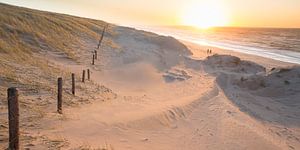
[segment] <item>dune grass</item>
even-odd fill
[[[0,3],[0,78],[1,88],[18,84],[34,85],[38,86],[47,87],[44,83],[51,82],[50,78],[56,79],[57,76],[61,74],[61,70],[50,65],[44,60],[33,56],[36,54],[47,51],[56,52],[64,55],[72,60],[76,60],[80,54],[76,53],[75,49],[82,47],[82,38],[98,39],[103,28],[107,23],[101,21],[71,16],[35,10],[3,4]],[[39,76],[39,80],[45,80],[42,82],[36,81],[37,74]],[[33,69],[30,73],[30,68]]]
[[[29,118],[33,118],[35,124],[40,118],[35,116],[45,113],[44,109],[50,109],[54,106],[57,93],[57,77],[63,77],[63,88],[64,93],[63,97],[65,106],[84,104],[91,102],[88,100],[95,100],[94,94],[104,94],[99,99],[103,99],[116,96],[113,92],[105,87],[97,84],[92,81],[85,83],[77,83],[76,87],[78,91],[76,96],[73,96],[69,89],[71,82],[71,70],[68,70],[67,67],[59,66],[52,60],[47,58],[47,54],[56,54],[52,57],[64,58],[69,61],[80,62],[79,59],[82,53],[90,52],[90,46],[88,49],[86,44],[95,44],[95,48],[103,29],[108,24],[102,21],[77,17],[68,15],[46,12],[8,5],[0,3],[0,113],[4,114],[7,113],[7,88],[12,87],[16,87],[19,89],[21,113],[22,113],[22,123],[21,128],[26,128],[32,124]],[[102,44],[112,48],[119,46],[114,43],[112,36],[116,35],[113,30],[113,24],[106,31],[106,36]],[[0,137],[6,138],[0,140],[0,150],[3,145],[7,146],[7,128],[0,128]],[[7,116],[3,115],[0,118],[0,126],[7,127]],[[80,81],[79,76],[76,76],[76,81]],[[22,143],[29,143],[23,140]],[[86,149],[92,149],[87,146]],[[104,149],[110,149],[105,147]]]
[[[56,87],[57,77],[62,77],[69,80],[71,72],[64,67],[58,66],[52,62],[45,59],[45,54],[54,53],[75,62],[78,60],[84,50],[87,50],[85,41],[92,41],[96,48],[96,45],[101,35],[103,28],[109,24],[103,21],[102,21],[78,17],[67,15],[29,9],[0,3],[0,86],[0,105],[6,102],[6,89],[13,86],[25,91],[37,91],[42,90],[52,93],[56,91]],[[116,48],[119,46],[113,42],[113,38],[116,34],[113,29],[114,25],[110,24],[106,30],[105,37],[102,44],[112,48]]]
[[[33,10],[11,6],[3,4],[0,4],[0,35],[1,39],[0,46],[0,52],[10,53],[15,52],[22,52],[29,53],[38,51],[42,49],[45,50],[54,50],[63,52],[67,54],[70,58],[74,58],[75,56],[72,49],[74,45],[80,45],[80,37],[86,36],[98,38],[102,30],[106,23],[105,22],[65,15]]]

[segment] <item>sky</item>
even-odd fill
[[[220,26],[256,27],[272,27],[295,28],[300,28],[300,0],[149,0],[145,1],[139,0],[0,0],[0,2],[15,5],[37,9],[91,18],[98,19],[117,24],[124,25],[189,25],[201,27]]]

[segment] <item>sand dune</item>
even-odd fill
[[[66,47],[77,49],[69,53],[68,48],[60,51],[57,47],[50,51],[48,46],[42,45],[41,51],[33,51],[27,55],[38,60],[35,64],[30,64],[25,60],[19,61],[15,64],[7,63],[7,59],[3,59],[11,68],[19,66],[24,67],[17,72],[19,80],[12,83],[7,79],[8,75],[1,75],[0,82],[8,86],[15,85],[22,87],[21,91],[22,95],[21,110],[22,147],[33,149],[144,149],[171,150],[228,149],[232,150],[249,149],[273,150],[280,149],[300,149],[299,89],[300,77],[299,66],[285,67],[294,65],[259,57],[213,48],[214,55],[207,56],[205,47],[179,41],[171,37],[166,37],[151,33],[109,24],[102,46],[98,52],[99,55],[95,65],[91,65],[91,53],[97,45],[97,31],[101,31],[103,24],[96,21],[77,18],[76,22],[80,35],[72,35],[81,44],[68,43]],[[62,116],[55,112],[55,86],[56,77],[61,75],[65,78],[64,91],[64,107]],[[77,82],[78,93],[74,97],[70,93],[70,72],[76,73],[79,82],[82,69],[91,69],[91,80],[84,83]],[[1,121],[0,140],[1,148],[7,144],[7,125],[6,116],[0,115]],[[38,86],[28,87],[36,83],[27,82],[21,72],[40,79]],[[29,89],[35,89],[46,85],[51,86],[35,93],[27,94]],[[7,112],[6,102],[1,103],[1,114]],[[1,55],[1,57],[13,58],[13,54]],[[32,42],[31,38],[15,36],[16,39],[23,38]],[[40,62],[45,62],[47,70],[40,66]],[[65,16],[67,24],[71,16]],[[35,73],[30,67],[37,68]],[[50,41],[45,43],[51,46]],[[66,25],[65,21],[60,23]],[[6,35],[10,33],[5,30]]]
[[[117,97],[108,103],[95,103],[89,106],[68,110],[67,116],[71,117],[71,121],[60,122],[61,125],[55,133],[68,139],[71,147],[77,147],[85,144],[95,148],[99,146],[99,141],[104,141],[116,149],[291,149],[299,147],[298,134],[299,132],[297,128],[278,123],[282,122],[297,123],[299,119],[296,115],[298,107],[280,109],[284,106],[271,97],[259,95],[259,90],[266,90],[268,86],[274,88],[274,85],[263,84],[270,82],[275,84],[278,79],[269,79],[273,75],[266,72],[265,67],[249,61],[245,61],[235,56],[223,55],[213,55],[204,60],[198,59],[190,55],[193,51],[186,53],[187,48],[175,50],[171,47],[164,47],[164,53],[158,48],[160,43],[143,41],[135,40],[129,38],[126,31],[131,32],[132,29],[117,29],[117,37],[115,42],[121,47],[116,51],[104,51],[104,60],[108,62],[116,60],[114,67],[110,64],[101,64],[101,70],[93,73],[98,75],[93,80],[102,83],[117,93]],[[169,53],[178,57],[165,57]],[[114,54],[120,51],[122,53],[118,55]],[[135,46],[129,47],[128,43]],[[288,114],[293,116],[287,118]]]

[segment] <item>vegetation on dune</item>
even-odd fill
[[[83,18],[67,15],[47,12],[35,10],[3,4],[0,3],[0,100],[0,109],[6,101],[6,89],[13,86],[19,88],[23,94],[32,95],[45,92],[50,93],[55,97],[57,77],[60,76],[64,78],[66,82],[63,84],[69,84],[71,71],[63,67],[58,66],[52,62],[45,58],[44,54],[53,53],[76,62],[81,55],[81,54],[86,52],[86,41],[90,41],[95,42],[95,47],[98,40],[103,29],[107,24],[106,22],[96,20]],[[106,38],[103,43],[111,48],[114,44],[111,38]],[[107,37],[114,35],[112,28],[106,30]],[[67,91],[65,96],[70,96],[71,92]]]
[[[37,78],[32,78],[39,74],[39,79],[46,80],[43,83],[51,81],[46,78],[58,76],[60,72],[59,69],[49,65],[47,61],[32,55],[47,51],[56,52],[62,54],[71,59],[75,60],[80,54],[73,49],[80,48],[82,44],[83,38],[88,38],[99,39],[99,35],[106,24],[105,22],[101,21],[53,13],[40,11],[3,4],[0,3],[0,78],[1,88],[18,84],[16,83],[31,85],[35,82]],[[30,71],[34,67],[34,71]]]
[[[85,53],[90,52],[90,45],[96,45],[104,26],[108,23],[101,21],[47,12],[12,6],[0,3],[0,113],[3,114],[7,113],[7,96],[6,92],[8,87],[18,87],[20,96],[21,128],[34,129],[39,125],[39,121],[46,112],[51,112],[55,106],[56,102],[57,89],[57,77],[63,77],[63,97],[65,106],[89,103],[93,100],[103,100],[115,97],[114,93],[105,87],[97,84],[91,81],[85,83],[77,82],[76,87],[77,91],[75,97],[71,92],[69,88],[71,83],[71,71],[63,66],[59,66],[51,58],[69,58],[63,60],[70,60],[76,62],[81,62],[80,56]],[[8,138],[7,132],[8,128],[7,116],[2,115],[0,118],[0,138],[0,149],[6,147]],[[110,36],[114,35],[112,26],[106,30],[106,37],[102,44],[111,47],[117,47]],[[41,137],[25,137],[28,135],[21,134],[23,144],[29,143],[37,139],[42,139]],[[49,143],[44,146],[53,148],[53,143],[56,148],[62,146],[48,139],[44,139]],[[80,76],[76,74],[76,81],[80,81]],[[53,54],[48,60],[48,54]],[[45,111],[45,109],[51,109],[51,111]],[[23,139],[28,138],[28,140]]]
[[[39,11],[16,7],[3,4],[0,4],[0,35],[1,39],[0,46],[0,52],[10,53],[17,52],[24,52],[28,53],[35,52],[41,50],[48,50],[59,51],[64,52],[67,56],[71,58],[75,58],[75,55],[73,51],[73,45],[80,45],[80,38],[85,36],[97,38],[99,37],[99,34],[106,23],[102,21],[87,19],[65,15]]]

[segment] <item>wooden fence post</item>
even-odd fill
[[[95,54],[93,54],[92,63],[92,65],[94,65],[95,59]]]
[[[57,101],[58,99],[57,104],[57,112],[61,114],[62,114],[62,82],[63,82],[61,77],[59,77],[58,80],[58,90]]]
[[[15,87],[11,87],[10,89],[9,87],[7,91],[8,95],[8,110],[9,116],[8,114],[9,124],[9,149],[12,150],[19,150],[19,110],[18,95],[18,91]]]
[[[91,70],[87,69],[87,74],[88,78],[87,76],[88,80],[90,80],[90,71]]]
[[[97,50],[95,50],[94,52],[95,56],[96,61],[97,59]]]
[[[83,70],[82,77],[82,82],[85,82],[85,70]]]
[[[76,74],[72,73],[72,94],[75,95],[75,75]]]

